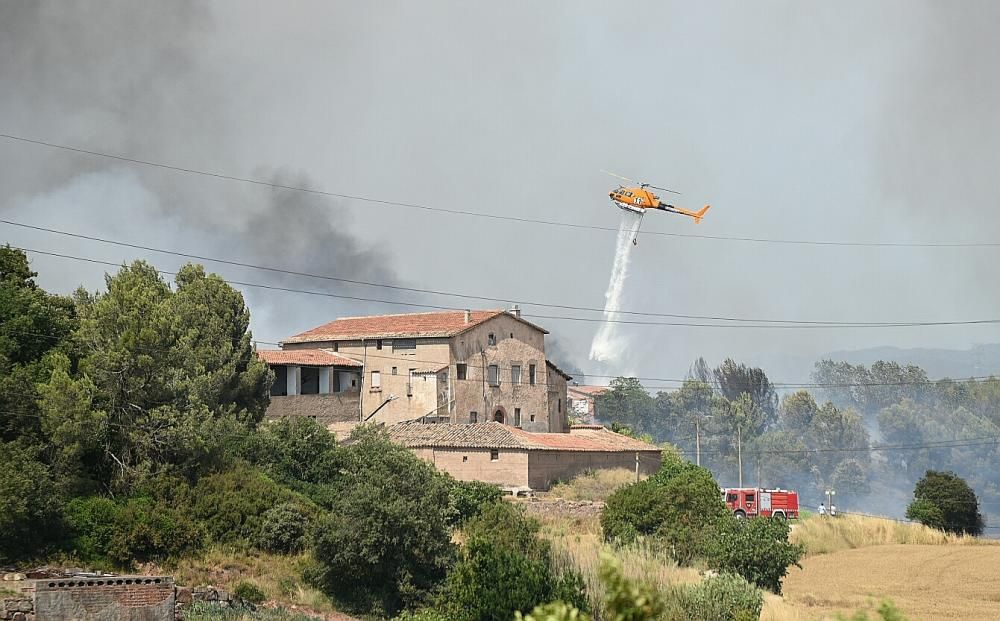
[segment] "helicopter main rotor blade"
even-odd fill
[[[681,193],[677,191],[652,185],[646,184],[649,187],[659,190],[672,193],[679,195],[681,195]]]
[[[605,170],[602,169],[601,172],[623,180],[627,181],[631,183],[638,183],[638,182],[618,174]]]

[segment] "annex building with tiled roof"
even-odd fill
[[[554,482],[568,479],[588,471],[604,469],[627,469],[641,475],[654,473],[660,467],[661,453],[657,446],[613,432],[599,425],[574,426],[566,433],[534,433],[495,422],[463,425],[404,423],[388,427],[388,433],[393,441],[410,449],[417,455],[460,480],[477,480],[496,484],[509,489],[547,490]]]
[[[257,354],[273,369],[276,379],[271,391],[272,404],[267,413],[270,418],[292,415],[311,416],[342,433],[354,424],[367,421],[388,424],[412,421],[471,424],[493,421],[532,432],[568,432],[566,386],[571,377],[545,357],[545,329],[523,318],[517,306],[509,310],[453,310],[340,318],[283,339],[280,350],[260,350]]]

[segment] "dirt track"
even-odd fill
[[[975,620],[1000,620],[1000,546],[948,545],[886,545],[848,550],[811,557],[802,562],[803,569],[792,568],[785,582],[784,592],[786,603],[816,619],[837,612],[852,614],[859,609],[869,609],[883,597],[889,597],[910,620],[952,619]]]

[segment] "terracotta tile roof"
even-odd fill
[[[567,390],[589,396],[594,397],[607,392],[610,388],[603,386],[570,385],[567,386]]]
[[[470,424],[424,424],[417,422],[409,422],[390,426],[388,430],[391,440],[410,448],[434,447],[439,448],[484,448],[497,449],[501,448],[520,449],[528,448],[519,438],[512,433],[513,428],[498,422],[490,422]]]
[[[279,365],[324,366],[361,367],[362,363],[336,353],[320,349],[300,349],[296,350],[257,350],[258,357],[267,364]]]
[[[660,451],[659,447],[612,432],[603,427],[580,429],[574,428],[571,433],[532,433],[496,422],[472,424],[424,424],[411,422],[394,425],[388,429],[391,440],[410,448],[473,448],[539,450],[628,452],[639,451]]]
[[[470,323],[465,323],[465,311],[449,311],[341,318],[286,339],[287,343],[385,338],[406,338],[449,337],[459,334],[506,312],[502,310],[472,310]],[[547,334],[546,330],[522,319],[516,319]]]

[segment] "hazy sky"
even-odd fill
[[[679,206],[714,205],[702,225],[666,213],[647,216],[643,230],[786,239],[909,242],[1000,242],[997,172],[1000,168],[999,4],[994,2],[692,3],[503,2],[57,2],[0,2],[0,133],[228,174],[394,201],[616,228],[619,215],[606,196],[617,181],[598,172],[602,168],[683,191]],[[139,244],[367,281],[535,302],[602,307],[616,234],[457,216],[291,192],[133,165],[0,139],[0,217]],[[771,244],[640,235],[625,293],[626,310],[800,320],[883,321],[966,320],[1000,317],[995,272],[1000,248],[873,248]],[[565,366],[610,374],[627,371],[650,377],[681,377],[697,355],[714,363],[727,355],[768,366],[774,380],[802,380],[813,357],[826,351],[882,345],[962,348],[1000,339],[999,326],[803,330],[625,326],[629,352],[623,368],[601,369],[586,359],[598,323],[536,318],[557,338]],[[274,341],[342,315],[406,309],[246,288],[257,339]],[[228,279],[462,308],[489,304],[299,278],[205,263]],[[165,271],[177,268],[178,258],[0,226],[0,241],[118,263],[143,256]],[[33,256],[41,284],[55,291],[101,287],[105,266]],[[526,315],[593,315],[524,305]]]

